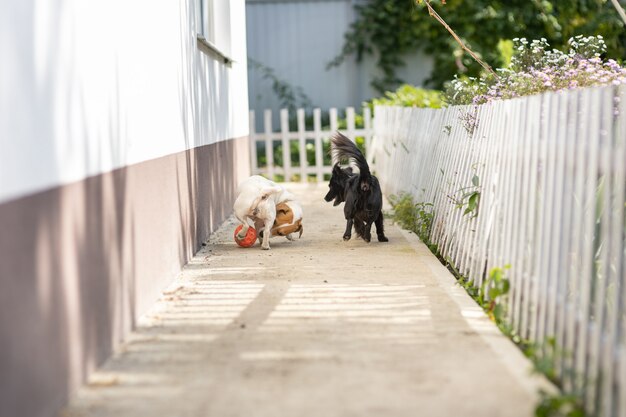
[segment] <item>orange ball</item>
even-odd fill
[[[253,246],[256,240],[257,236],[256,230],[252,227],[249,227],[246,236],[240,240],[237,236],[239,232],[244,226],[240,224],[234,231],[234,239],[237,244],[242,247],[247,248]]]

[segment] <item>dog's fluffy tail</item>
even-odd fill
[[[354,142],[353,142],[347,137],[336,131],[331,137],[331,146],[333,158],[338,162],[344,159],[352,160],[358,168],[362,179],[368,179],[371,175],[368,163],[366,159]]]

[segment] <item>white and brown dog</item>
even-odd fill
[[[261,176],[255,175],[243,181],[238,188],[238,195],[233,208],[236,218],[242,223],[243,227],[237,236],[241,239],[246,236],[249,227],[248,218],[253,221],[263,249],[270,249],[269,238],[275,236],[285,236],[288,240],[293,240],[292,233],[299,232],[299,238],[303,233],[302,220],[303,212],[299,203],[295,200],[295,196],[281,186]]]

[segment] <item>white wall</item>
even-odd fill
[[[248,134],[247,65],[244,0],[231,0],[230,7],[232,29],[229,55],[236,61],[229,67],[198,48],[195,33],[195,1],[110,0],[102,2],[90,2],[83,0],[2,0],[0,8],[0,202],[6,201],[122,167],[199,146]]]

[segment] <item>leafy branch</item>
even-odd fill
[[[626,14],[623,8],[619,3],[618,0],[611,0],[611,1],[613,5],[624,22],[626,25]]]
[[[481,193],[480,189],[479,178],[476,174],[472,178],[472,185],[467,187],[460,188],[454,195],[449,195],[448,198],[455,204],[458,209],[466,207],[463,213],[464,216],[470,214],[472,219],[478,215],[478,210],[480,202]]]
[[[454,31],[445,21],[434,9],[430,3],[430,0],[416,0],[419,5],[423,1],[426,6],[427,6],[430,16],[434,17],[437,21],[443,25],[446,29],[453,37],[463,50],[464,50],[478,63],[486,70],[494,76],[496,80],[499,78],[495,71],[485,62],[478,57],[459,37]],[[442,0],[442,4],[446,5],[445,4],[445,0]]]

